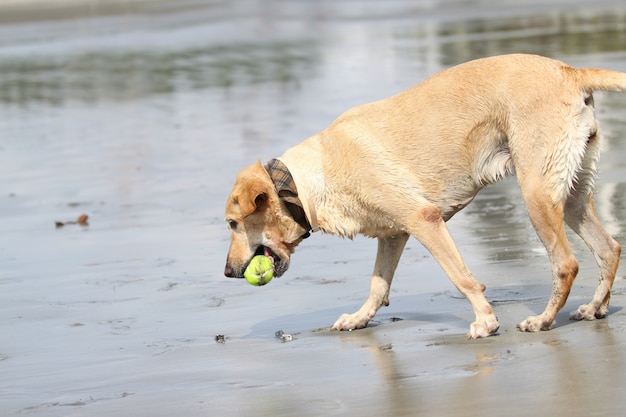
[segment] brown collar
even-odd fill
[[[318,231],[316,219],[312,219],[315,224],[313,227],[308,219],[301,200],[298,196],[297,188],[293,178],[286,165],[278,159],[272,159],[264,166],[273,182],[279,197],[286,205],[294,220],[303,227],[307,232],[303,235],[303,239],[309,237],[311,231]]]

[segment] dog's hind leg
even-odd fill
[[[585,242],[593,254],[600,269],[600,279],[593,298],[589,304],[581,305],[578,310],[572,313],[570,318],[576,320],[592,320],[596,318],[602,318],[607,315],[612,286],[619,263],[621,250],[620,246],[601,225],[597,217],[590,195],[571,196],[566,205],[566,212],[565,219],[567,223]]]
[[[558,312],[562,308],[566,301],[578,271],[578,263],[570,247],[564,228],[564,211],[563,204],[555,203],[539,181],[532,191],[522,188],[531,221],[540,239],[547,250],[552,265],[553,289],[547,305],[543,313],[536,316],[531,316],[517,325],[520,330],[533,332],[543,330],[549,330]]]
[[[598,222],[591,201],[593,183],[600,146],[600,137],[593,109],[593,97],[586,93],[580,97],[572,96],[569,107],[562,104],[568,102],[566,94],[559,96],[559,102],[545,101],[543,111],[536,110],[537,114],[553,114],[552,118],[537,124],[535,130],[528,130],[526,125],[513,125],[513,132],[524,132],[509,135],[519,183],[531,221],[550,258],[553,277],[553,290],[545,311],[537,316],[532,316],[517,325],[521,331],[549,330],[557,313],[565,304],[578,270],[578,263],[573,254],[564,230],[564,221],[583,238],[593,251],[602,270],[605,281],[600,284],[596,297],[589,307],[582,308],[586,316],[602,313],[601,304],[608,303],[608,290],[612,283],[617,265],[615,244]],[[591,313],[586,309],[595,309]],[[609,265],[601,265],[608,261]]]
[[[390,287],[395,271],[409,235],[407,234],[400,234],[392,237],[378,238],[378,247],[374,270],[371,280],[369,297],[357,312],[350,314],[344,314],[336,321],[332,327],[333,330],[351,330],[365,327],[369,321],[373,318],[380,307],[389,305],[389,293]]]

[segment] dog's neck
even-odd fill
[[[306,231],[303,238],[309,237],[310,232],[315,232],[319,230],[319,226],[317,220],[317,216],[314,203],[310,197],[305,196],[302,192],[298,193],[295,181],[291,173],[285,163],[279,159],[272,159],[264,166],[273,182],[280,199],[284,202],[295,221],[303,227]]]

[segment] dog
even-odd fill
[[[264,254],[273,260],[275,277],[286,273],[295,247],[312,232],[318,231],[349,238],[359,234],[378,239],[377,253],[368,298],[356,313],[340,315],[332,330],[351,330],[365,327],[381,306],[388,306],[390,285],[407,240],[412,235],[424,245],[470,304],[476,317],[467,334],[468,338],[482,338],[498,333],[499,321],[484,294],[485,286],[478,282],[464,262],[445,222],[471,202],[481,188],[515,174],[532,224],[549,255],[552,269],[553,289],[544,312],[527,318],[516,326],[522,331],[533,332],[550,329],[559,310],[564,306],[579,268],[565,233],[565,223],[583,239],[595,257],[600,270],[600,282],[590,303],[580,306],[570,317],[576,320],[591,320],[607,316],[610,296],[622,248],[601,225],[595,212],[592,196],[602,138],[594,112],[593,91],[626,91],[626,73],[594,68],[574,68],[556,60],[535,55],[513,54],[477,59],[442,71],[396,96],[349,109],[324,130],[287,150],[283,155],[263,165],[260,161],[240,171],[226,203],[225,219],[230,230],[231,240],[224,272],[225,276],[241,278],[253,255]]]

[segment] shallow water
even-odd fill
[[[568,303],[552,331],[535,335],[518,333],[514,323],[543,309],[550,291],[549,266],[544,250],[530,226],[514,180],[488,188],[449,224],[468,264],[486,287],[501,322],[500,336],[478,341],[463,339],[473,315],[427,252],[416,241],[410,241],[397,272],[389,307],[381,310],[369,329],[342,334],[326,330],[339,314],[355,310],[366,297],[376,242],[359,237],[353,242],[316,234],[299,247],[287,275],[257,289],[222,275],[228,240],[222,209],[237,170],[258,159],[265,161],[327,126],[337,115],[352,106],[392,95],[447,67],[477,57],[513,52],[537,53],[561,59],[575,66],[594,66],[626,71],[626,5],[621,1],[531,1],[522,6],[514,1],[346,1],[335,2],[75,1],[53,3],[11,2],[0,5],[0,280],[0,407],[3,415],[79,416],[130,415],[302,415],[461,415],[478,407],[484,415],[590,415],[617,415],[624,406],[626,322],[624,268],[618,272],[609,318],[595,322],[569,323],[566,314],[590,297],[598,275],[592,258],[578,240],[572,239],[582,270]],[[603,222],[620,243],[626,244],[626,96],[600,93],[595,100],[607,141],[597,184],[596,206]],[[89,214],[89,226],[54,224],[73,220],[82,213]],[[295,337],[285,344],[274,336],[279,329]]]

